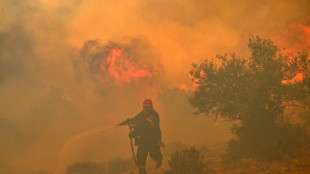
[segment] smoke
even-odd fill
[[[168,142],[173,141],[182,141],[189,144],[216,143],[224,141],[230,137],[228,125],[214,126],[211,118],[194,117],[187,101],[187,92],[175,88],[191,89],[191,82],[188,75],[192,62],[198,62],[205,58],[213,58],[217,53],[234,52],[242,56],[247,54],[247,42],[249,34],[258,34],[268,38],[289,28],[288,24],[309,17],[309,4],[307,0],[297,2],[288,0],[260,1],[246,1],[242,0],[232,1],[205,1],[201,0],[187,1],[176,0],[172,1],[138,0],[131,1],[117,0],[111,1],[89,0],[91,1],[75,0],[62,1],[52,0],[1,0],[0,5],[0,97],[0,173],[28,173],[42,170],[53,172],[58,164],[61,148],[73,137],[87,131],[96,130],[135,115],[141,108],[141,101],[145,98],[152,98],[160,114],[164,139]],[[84,157],[90,158],[99,148],[85,148],[93,147],[96,141],[84,141],[78,151],[88,150]],[[111,142],[116,142],[123,138],[123,132],[113,128]],[[74,161],[75,155],[71,154],[67,161]],[[290,38],[300,40],[293,32]],[[206,142],[202,140],[204,136],[212,137]],[[304,26],[309,26],[308,22],[299,22]],[[218,136],[224,137],[218,140]]]

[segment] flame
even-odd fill
[[[104,48],[101,52],[97,53],[92,56],[92,60],[90,65],[90,69],[94,76],[100,80],[105,82],[109,79],[114,81],[116,85],[128,84],[134,81],[140,80],[142,79],[146,80],[150,80],[153,78],[153,74],[160,70],[159,66],[155,64],[147,64],[137,60],[129,53],[130,48],[128,48],[113,44],[110,44]]]
[[[199,86],[199,80],[200,82],[199,78],[194,78],[194,76],[193,75],[189,75],[189,78],[193,80],[192,81],[191,85],[186,85],[185,83],[181,83],[178,87],[179,90],[186,91],[196,91]],[[201,77],[204,77],[205,79],[206,75],[204,72],[204,71],[201,70],[199,73],[200,78]]]
[[[188,76],[193,80],[191,84],[192,85],[188,85],[184,83],[179,84],[178,89],[182,91],[196,91],[199,85],[199,83],[198,85],[199,79],[195,78],[192,77],[192,76]]]
[[[282,84],[291,84],[303,81],[303,74],[302,73],[298,73],[295,77],[289,80],[282,80]]]
[[[178,88],[179,90],[184,91],[195,91],[197,89],[198,85],[194,83],[192,83],[192,85],[190,87],[187,85],[183,83],[179,85]]]
[[[287,28],[280,31],[274,32],[275,41],[277,45],[281,48],[286,48],[281,52],[286,54],[289,53],[295,52],[299,50],[303,50],[307,52],[309,56],[310,50],[310,18],[303,18],[305,19],[301,19],[294,21],[290,22],[287,27]]]
[[[281,50],[281,54],[286,55],[290,58],[292,58],[294,54],[298,53],[298,52],[302,51],[306,52],[308,56],[307,59],[309,59],[310,51],[310,18],[304,18],[294,21],[290,22],[287,27],[287,28],[279,31],[273,32],[274,36],[275,44],[280,48],[284,48]],[[293,83],[300,82],[303,80],[305,72],[296,72],[296,76],[291,79],[286,80],[288,79],[282,81],[282,84],[289,84]],[[290,60],[288,60],[287,64],[290,64]]]

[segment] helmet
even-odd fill
[[[151,100],[149,99],[145,99],[143,102],[143,107],[153,107],[153,104]]]

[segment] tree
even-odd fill
[[[237,140],[230,141],[230,150],[237,152],[239,156],[256,158],[261,159],[274,159],[279,157],[298,142],[303,133],[302,129],[292,126],[286,118],[286,111],[293,108],[309,106],[309,64],[306,54],[292,55],[282,55],[272,41],[267,39],[262,39],[258,36],[250,36],[248,46],[251,52],[251,56],[247,59],[237,58],[235,54],[227,55],[217,55],[216,60],[212,61],[206,60],[199,65],[194,63],[190,72],[192,79],[198,86],[196,91],[190,96],[189,100],[195,111],[195,113],[214,114],[216,119],[221,118],[227,121],[231,121],[235,123],[232,128],[232,132],[237,135]]]

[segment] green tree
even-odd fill
[[[236,123],[232,128],[232,132],[237,135],[237,139],[233,140],[229,143],[230,151],[235,153],[236,156],[243,157],[248,157],[260,159],[276,159],[289,152],[290,148],[295,147],[296,143],[304,136],[302,129],[291,125],[286,118],[286,111],[293,108],[309,106],[309,64],[306,54],[292,55],[281,55],[278,49],[271,40],[250,36],[248,46],[251,52],[251,56],[246,59],[237,58],[235,54],[227,55],[218,55],[214,61],[206,60],[200,64],[193,64],[193,68],[190,72],[192,79],[198,86],[196,90],[189,99],[196,113],[213,114],[217,120],[219,118]],[[302,80],[298,78],[302,76]]]

